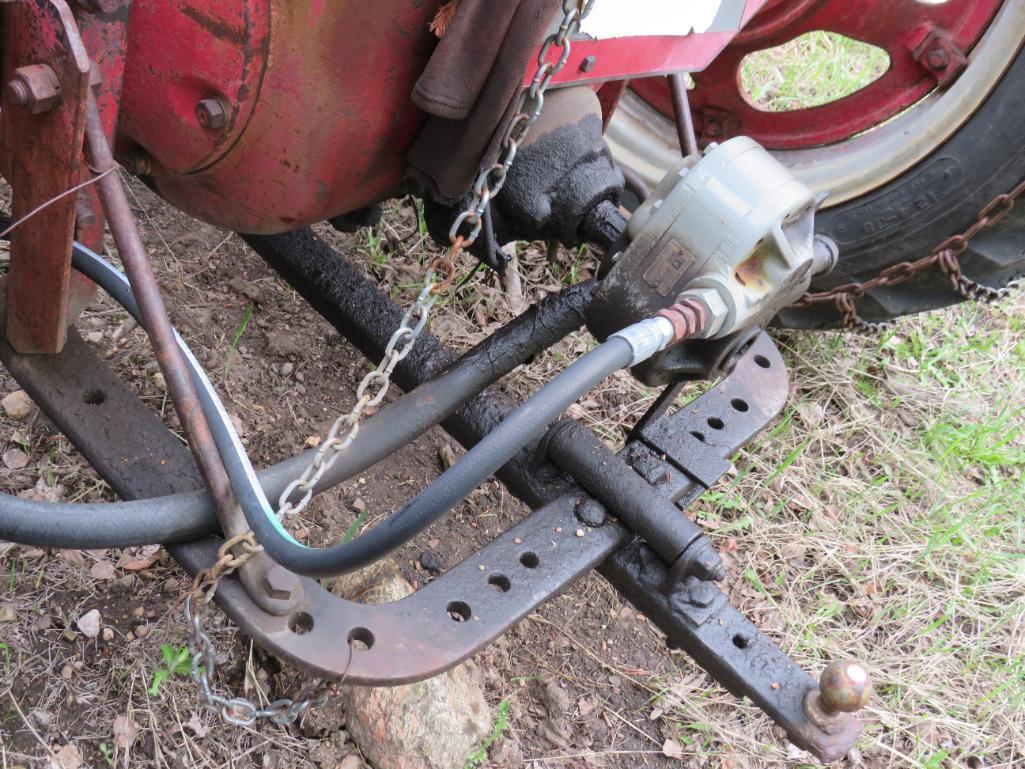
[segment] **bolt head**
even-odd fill
[[[297,575],[281,566],[275,564],[269,569],[264,577],[264,586],[267,594],[270,598],[280,600],[288,600],[296,596],[301,588],[301,580]]]
[[[208,98],[199,101],[196,106],[196,117],[201,126],[207,129],[214,130],[218,130],[223,128],[227,125],[228,111],[224,102],[219,98]]]
[[[871,694],[871,683],[867,672],[860,664],[846,660],[838,660],[829,664],[822,673],[819,684],[821,704],[829,711],[834,712],[854,713],[865,707]]]
[[[945,69],[949,64],[949,58],[946,51],[941,48],[937,48],[928,53],[926,59],[928,66],[933,69]]]
[[[595,55],[592,54],[585,57],[581,62],[579,67],[581,71],[586,73],[590,72],[595,68],[597,59]]]
[[[32,114],[39,114],[53,109],[61,101],[61,91],[60,82],[52,68],[45,64],[34,64],[17,68],[12,79],[6,88],[11,104],[28,108]]]

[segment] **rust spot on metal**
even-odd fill
[[[765,269],[766,260],[770,257],[770,253],[763,243],[759,243],[752,255],[737,267],[733,276],[743,287],[760,294],[767,294],[772,288]]]

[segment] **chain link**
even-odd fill
[[[278,518],[297,515],[307,508],[322,477],[356,438],[365,409],[381,405],[388,391],[395,368],[410,352],[427,323],[429,314],[438,297],[448,291],[456,277],[455,259],[464,247],[471,245],[479,234],[487,207],[503,186],[519,146],[542,111],[545,91],[570,56],[570,39],[592,7],[594,0],[563,0],[564,16],[556,32],[544,41],[538,55],[538,68],[529,87],[522,91],[515,114],[504,134],[498,160],[479,175],[473,186],[471,205],[454,220],[449,235],[451,247],[429,266],[416,302],[409,308],[389,340],[380,364],[366,375],[357,387],[355,404],[333,424],[308,465],[298,477],[288,485],[279,498]],[[251,556],[262,551],[251,530],[223,542],[214,565],[198,573],[184,603],[184,615],[190,628],[191,676],[200,689],[200,705],[217,713],[226,723],[247,726],[262,718],[283,725],[299,720],[310,708],[322,706],[340,682],[323,682],[303,687],[294,699],[277,699],[263,708],[243,697],[226,698],[214,692],[211,682],[216,669],[215,648],[203,624],[221,579],[239,569]],[[464,222],[471,227],[468,237],[458,232]],[[547,60],[554,46],[561,50],[554,61]]]
[[[549,36],[542,45],[537,58],[537,69],[528,88],[521,92],[515,114],[507,127],[501,143],[498,159],[491,167],[481,172],[473,185],[472,198],[467,208],[454,219],[449,232],[450,243],[455,244],[460,238],[462,247],[472,245],[482,230],[484,213],[489,203],[501,190],[519,147],[543,109],[545,92],[554,77],[565,66],[570,54],[572,37],[579,29],[580,23],[590,12],[595,0],[563,0],[564,16],[556,32]],[[548,59],[556,46],[559,50],[555,60]],[[465,224],[470,229],[466,235],[459,232]]]
[[[214,692],[211,682],[216,670],[215,648],[204,626],[210,604],[222,579],[237,570],[254,555],[262,551],[252,532],[246,532],[224,542],[218,550],[218,557],[214,564],[196,575],[192,587],[184,600],[184,614],[191,633],[188,644],[191,655],[191,676],[200,689],[200,703],[202,707],[214,711],[228,724],[247,726],[262,718],[281,725],[292,723],[302,717],[310,708],[322,706],[339,683],[321,682],[303,686],[294,699],[277,699],[263,708],[242,697],[227,698]]]
[[[1016,200],[1025,194],[1025,178],[1010,191],[997,195],[982,208],[974,222],[964,232],[948,237],[936,246],[926,255],[916,260],[901,262],[890,266],[868,281],[843,284],[823,292],[808,292],[792,307],[802,309],[825,303],[833,303],[841,316],[844,326],[855,331],[875,332],[891,326],[893,322],[871,323],[864,320],[857,313],[856,301],[874,289],[903,283],[924,270],[937,267],[947,275],[951,288],[966,300],[992,303],[1004,299],[1022,283],[1017,277],[999,288],[993,288],[979,283],[965,276],[958,258],[967,248],[971,239],[981,232],[1002,220],[1012,209]]]
[[[388,391],[394,369],[411,351],[417,339],[426,326],[430,311],[439,295],[434,277],[435,273],[432,268],[425,275],[423,287],[413,305],[409,307],[387,345],[380,364],[365,375],[356,390],[356,401],[350,410],[335,421],[309,463],[300,475],[287,486],[279,498],[278,517],[297,515],[304,511],[311,501],[318,483],[344,450],[348,448],[358,435],[361,418],[366,408],[380,405]]]

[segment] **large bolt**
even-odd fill
[[[850,661],[838,660],[829,664],[820,676],[820,697],[822,704],[827,711],[849,713],[857,712],[866,706],[871,693],[871,684],[866,670],[860,664]]]
[[[295,574],[282,566],[275,564],[268,569],[263,582],[267,596],[276,600],[290,600],[297,596],[302,587],[300,578]]]
[[[197,119],[201,126],[210,130],[219,130],[223,128],[227,125],[228,115],[228,108],[225,102],[221,99],[217,97],[213,97],[200,100],[197,104],[195,110]]]
[[[27,108],[32,114],[39,114],[53,109],[61,101],[61,89],[60,82],[52,68],[45,64],[34,64],[17,68],[12,79],[7,85],[7,94],[11,105]]]

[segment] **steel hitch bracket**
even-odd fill
[[[427,678],[458,664],[594,567],[720,683],[739,696],[747,696],[784,728],[792,741],[827,762],[844,755],[862,729],[851,714],[826,711],[815,680],[733,608],[711,580],[721,576],[713,547],[682,512],[729,467],[729,457],[767,426],[785,404],[789,383],[785,366],[769,336],[761,334],[739,358],[730,373],[700,397],[671,414],[666,411],[671,397],[662,397],[618,456],[580,425],[558,429],[546,447],[554,466],[535,447],[499,470],[499,478],[536,510],[470,557],[401,601],[368,606],[338,598],[312,580],[303,579],[300,603],[289,615],[275,616],[260,609],[235,575],[224,579],[215,598],[236,623],[264,649],[318,676],[357,685],[394,685]],[[72,330],[62,353],[48,356],[21,355],[0,341],[0,360],[121,497],[132,499],[202,488],[200,474],[189,451]],[[307,231],[278,236],[247,238],[321,313],[372,358],[384,347],[401,311],[356,269]],[[471,446],[497,424],[512,406],[490,395],[472,400],[441,424],[460,441]],[[427,333],[395,374],[406,391],[426,381],[454,357]],[[213,562],[221,539],[214,537],[201,541],[167,546],[169,551],[192,575]],[[595,468],[622,479],[648,503],[629,511],[595,481]],[[582,307],[568,302],[564,312],[582,324]],[[627,523],[656,546],[653,550]]]

